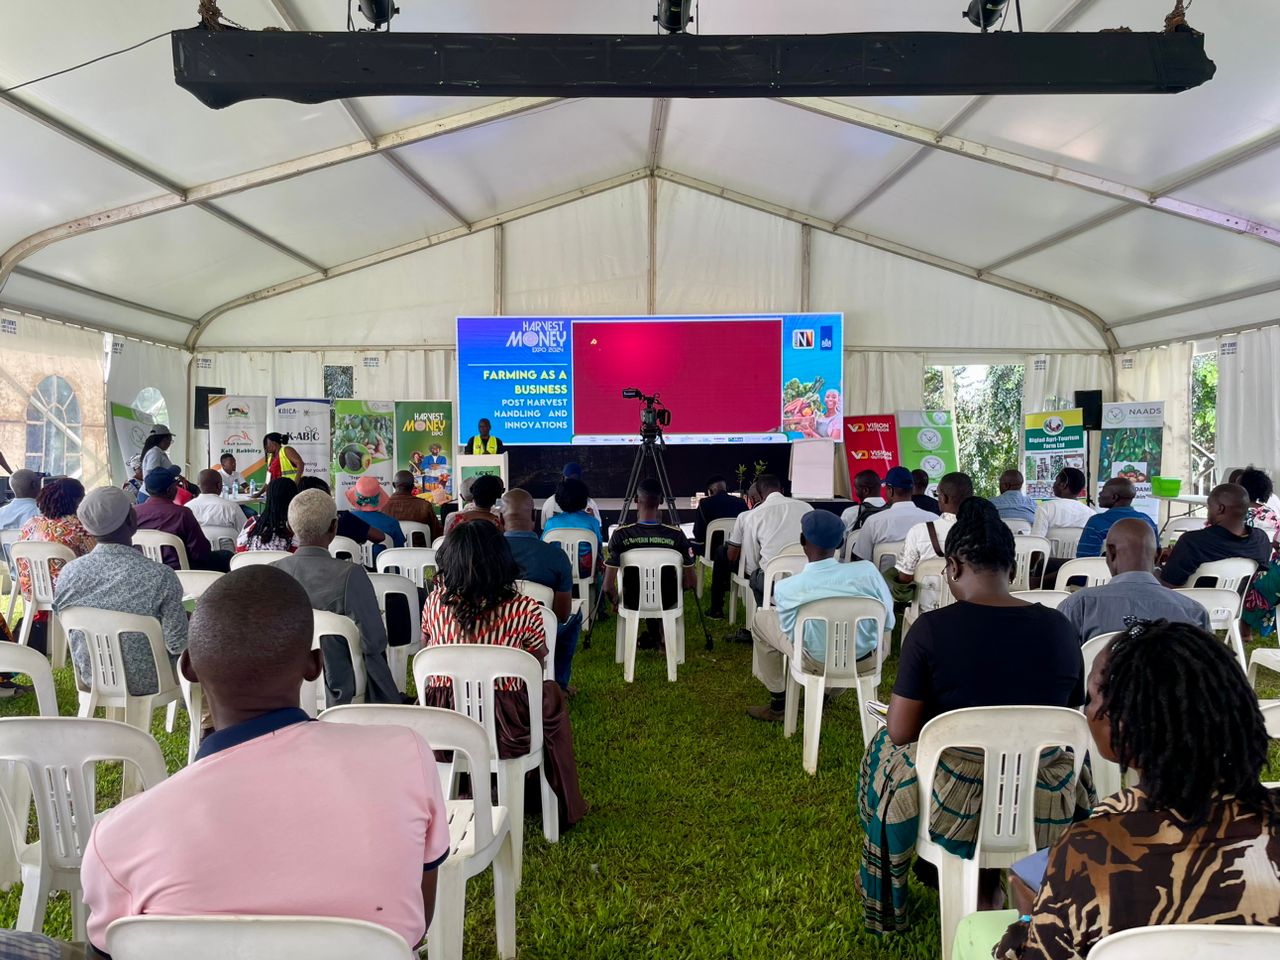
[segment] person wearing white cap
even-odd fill
[[[154,469],[167,468],[173,466],[167,452],[170,448],[174,439],[174,435],[168,426],[163,424],[154,424],[144,444],[142,452],[142,472],[144,477]]]
[[[89,491],[76,512],[83,528],[98,541],[92,552],[66,563],[55,585],[54,610],[59,611],[74,607],[88,607],[157,618],[161,625],[165,647],[173,662],[187,646],[187,619],[182,600],[184,591],[175,573],[168,566],[148,559],[131,545],[138,526],[135,508],[127,491],[117,487],[100,487]],[[139,635],[124,635],[121,643],[127,687],[132,695],[144,695],[158,691],[156,668],[148,641]],[[91,670],[88,650],[83,636],[73,630],[68,638],[79,687],[89,689]]]

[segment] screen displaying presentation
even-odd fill
[[[671,415],[664,432],[667,443],[785,442],[792,439],[821,437],[842,438],[842,314],[548,318],[458,317],[459,437],[464,440],[482,417],[490,420],[493,434],[508,444],[639,443],[641,402],[621,396],[626,387],[656,396]]]

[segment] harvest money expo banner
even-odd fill
[[[952,411],[898,411],[897,417],[900,464],[910,470],[922,469],[929,475],[930,483],[928,489],[931,494],[936,491],[936,485],[943,475],[959,470],[955,428]]]
[[[890,467],[899,464],[897,425],[894,414],[880,415],[844,417],[844,441],[849,470],[850,485],[857,474],[868,469],[875,471],[882,480]]]
[[[1087,451],[1082,409],[1073,409],[1025,415],[1024,445],[1025,455],[1025,494],[1033,499],[1042,500],[1051,498],[1054,479],[1063,468],[1070,466],[1085,471]]]
[[[493,431],[506,444],[639,443],[640,403],[621,396],[623,388],[635,388],[647,395],[658,395],[672,417],[664,435],[668,443],[784,442],[794,439],[842,439],[842,314],[625,317],[459,317],[457,331],[460,439],[471,434],[479,418],[490,419]]]
[[[399,401],[395,403],[394,412],[396,425],[395,462],[396,470],[407,470],[415,475],[415,493],[442,491],[451,495],[453,490],[453,429],[452,402],[447,400],[428,401]]]
[[[1099,491],[1107,478],[1124,477],[1133,482],[1138,492],[1133,507],[1159,523],[1159,502],[1151,495],[1151,476],[1160,476],[1163,438],[1163,401],[1158,402],[1108,403],[1103,406],[1098,485]]]
[[[276,398],[274,402],[274,431],[289,435],[289,443],[302,458],[305,464],[304,474],[323,476],[331,461],[331,401],[326,399]]]
[[[394,405],[391,401],[366,401],[347,399],[334,400],[333,466],[335,483],[334,495],[339,509],[350,509],[347,493],[361,476],[367,473],[377,477],[389,494],[394,468],[393,451],[395,432]]]
[[[266,466],[262,443],[263,437],[267,431],[268,398],[264,396],[216,395],[209,397],[209,459],[211,465],[217,465],[223,453],[230,453],[236,458],[237,468],[246,481],[253,480],[260,486],[266,482]]]

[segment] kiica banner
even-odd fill
[[[452,495],[454,470],[452,462],[453,406],[450,400],[431,400],[427,401],[397,401],[394,408],[396,427],[395,450],[396,471],[407,470],[415,476],[415,493],[434,493],[438,491]]]
[[[1123,477],[1132,481],[1137,491],[1133,507],[1158,522],[1159,502],[1152,496],[1151,477],[1160,475],[1163,443],[1164,402],[1107,403],[1103,405],[1101,440],[1099,454],[1098,491],[1108,479]]]
[[[1070,409],[1025,415],[1024,443],[1025,459],[1025,494],[1033,499],[1042,500],[1051,498],[1054,480],[1063,468],[1072,467],[1084,471],[1086,467],[1087,452],[1082,409]]]
[[[929,476],[929,492],[934,494],[938,482],[946,473],[958,471],[957,441],[952,411],[899,411],[897,415],[898,441],[900,464],[910,470],[923,469]]]
[[[893,414],[850,416],[843,418],[843,436],[851,486],[853,478],[859,473],[869,469],[875,471],[882,480],[890,467],[899,464],[897,421]]]
[[[267,430],[269,400],[264,396],[227,395],[209,396],[209,460],[211,465],[218,465],[222,455],[228,453],[235,457],[237,469],[246,480],[255,480],[260,486],[266,482],[266,466],[262,443]]]
[[[274,430],[289,436],[289,443],[304,461],[306,474],[323,476],[329,468],[331,457],[331,401],[326,399],[302,398],[276,398],[274,408]]]

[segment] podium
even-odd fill
[[[508,454],[505,453],[490,455],[472,455],[460,454],[455,458],[454,489],[457,501],[461,503],[462,484],[468,479],[486,475],[496,475],[501,477],[505,488],[509,488]]]

